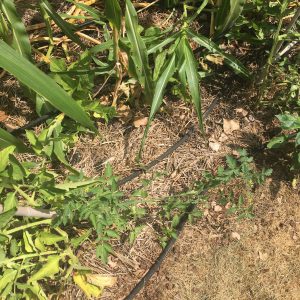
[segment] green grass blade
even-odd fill
[[[240,15],[243,9],[243,7],[246,1],[244,0],[222,0],[221,5],[218,10],[216,17],[216,25],[215,23],[216,28],[215,35],[218,36],[232,27],[234,23]]]
[[[137,77],[140,83],[144,89],[147,102],[152,102],[154,86],[149,66],[147,51],[145,44],[138,32],[138,21],[137,14],[130,0],[126,0],[126,6],[125,21],[127,33],[128,38],[131,44],[132,50],[132,58],[135,64]]]
[[[4,40],[4,41],[8,43],[9,41],[9,31],[7,21],[5,20],[1,10],[1,7],[0,10],[0,38]]]
[[[195,58],[192,50],[189,44],[187,39],[185,39],[184,47],[185,67],[186,77],[193,103],[195,107],[198,119],[200,129],[203,133],[204,132],[203,127],[202,112],[201,107],[201,98],[199,86],[199,81],[200,79],[198,73],[198,64]]]
[[[76,30],[76,27],[62,19],[56,11],[55,11],[47,0],[41,0],[40,5],[44,10],[51,18],[55,23],[63,32],[67,37],[68,37],[74,42],[83,47],[85,46],[83,44],[77,35],[73,32]]]
[[[232,68],[235,73],[244,77],[249,78],[250,76],[249,72],[247,69],[241,62],[231,55],[224,52],[213,42],[209,39],[192,31],[192,30],[188,29],[187,32],[188,36],[195,41],[195,42],[204,47],[213,53],[215,53],[223,57],[224,59],[225,64]]]
[[[162,103],[163,99],[163,97],[167,84],[174,73],[176,69],[175,66],[175,60],[176,56],[174,53],[173,55],[169,61],[166,68],[158,80],[155,88],[153,100],[150,113],[148,120],[148,122],[144,132],[138,157],[138,159],[140,159],[144,146],[145,142],[151,123],[153,120],[156,113],[160,107]]]
[[[121,28],[121,21],[122,13],[120,5],[118,0],[105,0],[105,15],[111,24],[116,27],[116,28],[119,32]]]
[[[13,37],[12,41],[11,46],[16,50],[24,57],[30,60],[31,60],[31,47],[27,32],[26,31],[24,24],[23,24],[21,19],[17,13],[16,8],[12,0],[4,0],[0,1],[0,7],[2,11],[9,23],[11,27]]]
[[[93,130],[96,130],[92,122],[86,113],[79,104],[75,101],[61,88],[55,83],[53,79],[48,76],[27,60],[21,56],[14,50],[4,42],[0,40],[0,67],[4,69],[13,75],[22,83],[43,97],[56,108],[79,123]]]
[[[17,151],[20,152],[29,152],[29,151],[25,145],[18,139],[4,129],[0,128],[0,149],[3,149],[10,146],[15,146]]]

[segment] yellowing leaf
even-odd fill
[[[47,277],[50,277],[58,273],[59,271],[59,264],[60,256],[56,255],[57,256],[49,256],[46,264],[42,266],[42,268],[30,278],[29,277],[28,283],[36,281],[43,279]]]
[[[32,238],[29,232],[24,230],[23,235],[24,244],[26,252],[31,253],[35,251],[36,251],[36,249],[33,242]]]
[[[232,133],[232,132],[240,129],[240,126],[239,121],[235,120],[223,119],[223,128],[225,133],[228,134]]]
[[[88,282],[101,288],[108,286],[110,287],[116,284],[117,280],[117,278],[116,277],[108,276],[100,274],[86,274],[86,277]]]
[[[89,298],[94,297],[100,297],[100,296],[102,293],[103,289],[98,287],[98,286],[88,283],[85,275],[80,274],[76,273],[78,274],[73,275],[74,282],[78,285]]]
[[[133,123],[136,128],[143,126],[146,126],[148,122],[148,117],[143,117],[145,118],[141,118],[134,120],[134,121]]]
[[[52,245],[60,241],[66,240],[65,239],[65,237],[57,235],[47,232],[41,232],[39,235],[39,240],[45,245]]]
[[[212,55],[208,54],[210,55],[206,55],[206,59],[211,62],[215,64],[222,65],[223,65],[224,59],[222,56],[216,55]]]

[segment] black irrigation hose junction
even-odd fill
[[[170,155],[188,140],[192,134],[195,130],[195,126],[191,126],[183,136],[174,144],[169,148],[162,154],[152,161],[142,169],[138,169],[129,175],[118,181],[118,186],[121,186],[128,182],[129,182],[138,177],[145,172],[156,165]],[[127,297],[124,298],[124,300],[129,300],[133,299],[138,294],[151,278],[158,269],[174,245],[177,239],[174,237],[169,240],[167,244],[155,262],[148,271],[132,290]],[[178,225],[176,228],[176,236],[179,236],[185,225],[188,219],[189,214],[194,210],[196,204],[190,204],[187,208],[181,217]],[[13,131],[14,134],[19,134],[23,132],[28,129],[43,123],[51,116],[49,115],[45,115],[35,120],[24,126]],[[206,119],[219,102],[219,98],[215,98],[209,106],[203,115],[203,119]],[[40,211],[47,213],[47,211]],[[204,194],[207,191],[203,191]]]

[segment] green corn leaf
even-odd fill
[[[189,44],[187,39],[185,39],[184,49],[185,65],[185,70],[186,74],[187,82],[189,86],[189,90],[195,107],[198,118],[199,125],[202,132],[203,132],[203,123],[202,116],[201,103],[201,99],[199,87],[199,81],[200,79],[198,73],[198,64],[195,58],[192,50]]]
[[[4,42],[0,40],[0,67],[1,67],[16,77],[19,81],[45,98],[49,103],[62,112],[79,123],[95,131],[96,130],[92,122],[86,113],[79,104],[75,101],[49,77],[27,60],[21,56]],[[14,140],[16,142],[15,137]]]
[[[16,138],[11,134],[5,130],[1,128],[0,129],[0,149],[2,149],[11,146],[15,146],[16,150],[19,152],[27,152],[29,151],[26,147],[20,140]]]
[[[216,37],[220,36],[220,35],[228,30],[232,27],[234,23],[240,15],[243,9],[243,7],[246,1],[244,0],[222,0],[221,5],[218,10],[216,17],[216,21],[215,25],[216,29],[215,33]]]
[[[126,0],[126,6],[125,21],[128,38],[131,44],[132,50],[132,58],[135,64],[136,72],[139,81],[142,86],[145,90],[146,102],[152,102],[152,98],[153,94],[154,86],[149,66],[147,51],[145,44],[138,32],[138,21],[137,14],[130,0]]]
[[[121,21],[122,13],[120,5],[118,0],[105,0],[105,15],[111,24],[116,27],[116,28],[119,32],[121,28]]]
[[[249,78],[250,76],[249,72],[242,63],[231,55],[224,52],[213,42],[209,39],[201,35],[199,35],[193,31],[189,29],[187,31],[188,36],[195,41],[195,42],[204,47],[213,53],[215,53],[223,57],[226,64],[233,69],[234,72],[244,77]]]
[[[59,264],[60,256],[49,256],[45,265],[43,265],[41,269],[31,277],[29,278],[28,283],[37,281],[43,279],[47,277],[50,277],[58,273],[59,271]]]
[[[1,10],[0,8],[0,36],[4,41],[8,43],[9,41],[9,31],[7,21],[5,20]]]
[[[62,19],[59,15],[52,7],[50,3],[46,0],[41,0],[40,5],[44,10],[51,18],[55,23],[63,32],[67,37],[68,37],[74,42],[83,47],[85,47],[84,46],[79,38],[74,32],[75,30],[76,32],[76,27]]]
[[[139,153],[138,158],[139,159],[140,159],[143,149],[148,132],[152,121],[153,120],[156,113],[160,107],[162,103],[163,99],[163,97],[167,84],[174,73],[176,69],[175,66],[175,60],[176,56],[177,55],[173,54],[167,65],[167,66],[162,74],[158,80],[156,84],[153,100],[149,117],[147,125],[143,136]]]
[[[30,60],[31,60],[31,47],[29,39],[24,25],[21,19],[18,15],[13,1],[11,0],[3,0],[1,1],[0,2],[0,7],[5,16],[9,23],[10,24],[13,36],[11,46],[16,50],[24,57]]]

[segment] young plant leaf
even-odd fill
[[[15,146],[16,150],[19,152],[28,152],[29,150],[20,140],[16,138],[11,134],[5,130],[1,128],[0,129],[0,149],[2,149],[11,146]]]
[[[185,70],[186,74],[187,82],[189,86],[189,89],[196,111],[200,128],[203,133],[203,127],[202,113],[201,106],[201,99],[199,87],[198,65],[195,58],[192,50],[189,44],[187,39],[185,39],[184,49],[185,65]]]
[[[0,2],[0,7],[6,18],[10,24],[12,32],[13,37],[11,45],[18,53],[29,60],[31,60],[31,47],[27,32],[26,31],[25,27],[21,19],[18,15],[13,1],[11,0],[3,0],[1,1]]]
[[[91,120],[81,106],[75,101],[48,76],[27,60],[21,56],[4,42],[0,40],[0,67],[1,67],[16,77],[19,81],[45,98],[51,104],[56,108],[64,113],[79,123],[95,131],[96,130]],[[2,132],[0,129],[0,135]]]
[[[13,217],[15,215],[16,209],[14,208],[9,210],[8,210],[0,214],[0,229],[5,228],[8,223]]]
[[[140,159],[148,132],[152,121],[153,120],[155,115],[162,103],[163,97],[167,84],[174,73],[175,71],[175,60],[176,56],[175,53],[174,53],[168,63],[166,68],[158,80],[155,88],[153,100],[150,113],[148,120],[147,126],[146,126],[142,140],[138,157],[138,159]]]
[[[9,155],[13,153],[16,147],[12,145],[5,148],[1,151],[0,152],[0,172],[4,171],[8,164],[9,160]]]
[[[78,36],[74,33],[76,31],[76,27],[62,19],[58,13],[54,10],[50,3],[46,0],[41,0],[40,5],[44,10],[48,14],[58,27],[62,30],[64,34],[68,37],[74,42],[83,47],[84,47],[83,43],[81,41]]]
[[[131,44],[132,50],[132,58],[135,64],[136,73],[139,81],[142,86],[145,90],[146,102],[152,103],[154,86],[149,66],[147,51],[145,44],[138,32],[138,21],[137,14],[130,0],[126,0],[126,6],[125,21],[127,33],[128,38]]]
[[[116,28],[119,32],[121,28],[121,21],[122,13],[120,5],[118,0],[105,0],[105,15],[111,24],[116,27]]]
[[[43,279],[47,277],[50,277],[58,273],[59,271],[59,264],[60,256],[56,255],[54,256],[49,256],[47,260],[47,263],[43,265],[39,271],[29,278],[28,283],[37,281]]]
[[[213,53],[215,53],[223,57],[226,64],[232,68],[234,72],[244,77],[249,78],[250,76],[249,72],[242,63],[231,55],[223,52],[216,44],[209,39],[201,35],[199,35],[193,31],[189,29],[187,31],[188,36],[193,40],[200,45],[204,47]]]
[[[216,16],[216,29],[215,33],[216,37],[220,36],[223,33],[228,30],[232,27],[234,23],[240,15],[243,9],[243,7],[246,1],[244,0],[222,0]]]

